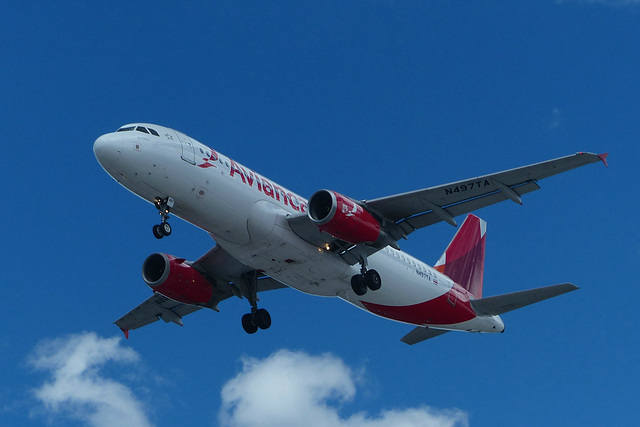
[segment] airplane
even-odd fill
[[[311,295],[337,297],[374,315],[411,325],[413,329],[400,340],[412,345],[454,330],[481,333],[502,333],[505,328],[500,314],[578,289],[574,284],[566,283],[490,297],[483,297],[486,222],[470,212],[506,200],[521,204],[523,195],[539,189],[538,180],[601,160],[607,166],[607,154],[579,153],[500,172],[400,194],[368,200],[358,200],[327,189],[318,190],[308,200],[179,131],[155,124],[132,123],[97,138],[93,146],[95,156],[106,172],[125,188],[155,206],[160,215],[160,222],[152,227],[153,234],[158,240],[171,234],[170,213],[209,233],[215,242],[214,247],[195,261],[163,253],[155,253],[147,257],[142,266],[142,278],[154,294],[114,323],[129,337],[129,332],[158,320],[183,325],[182,317],[204,308],[219,311],[219,303],[233,296],[249,300],[250,311],[241,317],[242,328],[249,334],[271,327],[271,316],[266,309],[258,307],[259,293],[275,289],[290,287]],[[436,264],[432,267],[400,250],[398,243],[417,230],[442,221],[457,227],[456,217],[465,214],[466,218]]]

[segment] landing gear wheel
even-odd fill
[[[364,277],[364,281],[369,289],[373,291],[380,289],[382,283],[381,282],[381,278],[377,271],[375,270],[369,270],[365,273]]]
[[[167,236],[171,235],[172,229],[169,223],[165,222],[161,224],[160,225],[162,234],[165,236]]]
[[[253,315],[253,323],[257,325],[259,328],[264,330],[269,328],[271,325],[271,317],[266,309],[258,309]]]
[[[363,275],[354,275],[351,279],[351,286],[354,293],[359,296],[365,295],[367,291],[367,285],[366,283]]]
[[[158,210],[161,217],[161,223],[153,227],[153,233],[156,238],[160,239],[171,234],[172,230],[170,224],[167,222],[169,218],[169,213],[175,202],[173,198],[169,197],[164,198],[156,197],[154,203],[154,205]]]
[[[253,334],[257,332],[259,326],[255,324],[253,320],[253,315],[250,313],[246,313],[242,318],[242,325],[245,332],[249,334]]]
[[[159,224],[153,226],[153,235],[158,239],[162,239],[165,235],[163,232],[162,227],[163,226]]]

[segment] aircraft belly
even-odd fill
[[[358,296],[351,292],[347,292],[340,296],[349,302],[376,315],[401,322],[417,325],[431,325],[435,324],[452,325],[472,320],[476,317],[467,298],[452,287],[452,282],[445,277],[429,267],[410,264],[404,261],[400,261],[389,252],[381,251],[370,258],[370,268],[375,268],[382,277],[382,287],[376,291],[368,291],[364,296]]]
[[[472,332],[497,333],[504,332],[504,324],[499,316],[479,316],[471,319],[470,320],[452,324],[429,324],[429,327],[463,331]]]
[[[371,303],[399,306],[407,306],[431,300],[440,296],[449,291],[451,283],[442,279],[433,281],[421,276],[416,272],[416,268],[398,260],[385,251],[380,251],[369,258],[369,268],[377,270],[382,279],[382,286],[379,290],[367,293],[361,297],[354,296],[360,301],[365,301]],[[435,273],[432,277],[436,278]]]
[[[267,201],[259,200],[248,210],[248,219],[245,225],[251,238],[249,243],[242,245],[229,245],[224,242],[219,242],[224,248],[240,261],[256,269],[261,270],[273,278],[299,291],[320,296],[335,296],[349,286],[347,280],[351,275],[351,267],[338,257],[311,245],[294,234],[291,230],[286,219],[287,212]]]

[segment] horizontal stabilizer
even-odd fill
[[[471,301],[471,305],[478,316],[485,316],[498,315],[538,302],[578,289],[578,287],[570,283],[560,284],[495,296],[480,299]]]
[[[410,332],[401,339],[401,341],[407,344],[412,345],[417,343],[443,334],[449,332],[448,330],[444,330],[436,329],[425,327],[417,327]]]

